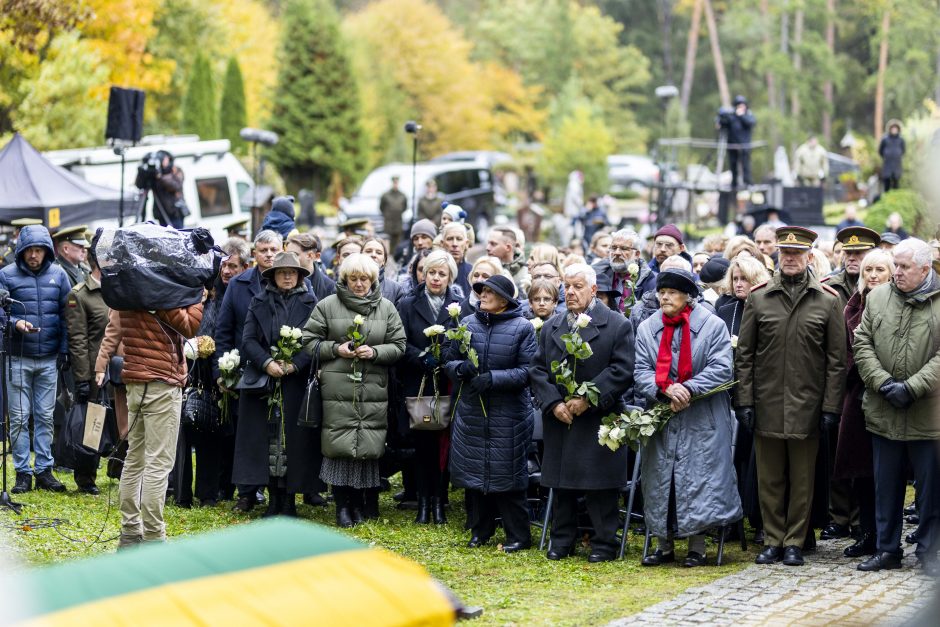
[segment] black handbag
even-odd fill
[[[322,340],[317,340],[313,350],[313,358],[305,391],[298,415],[297,426],[311,428],[319,428],[322,424],[323,415],[322,398],[319,377],[319,351]]]
[[[182,418],[183,424],[192,426],[196,430],[209,433],[217,431],[221,425],[221,414],[214,386],[204,387],[201,383],[187,389],[184,395]]]
[[[247,362],[239,381],[235,384],[235,389],[250,393],[261,394],[270,393],[273,389],[273,384],[270,377],[267,373],[260,371],[251,361]]]

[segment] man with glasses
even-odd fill
[[[678,255],[685,257],[691,263],[692,260],[685,247],[682,234],[676,225],[672,224],[666,224],[657,231],[654,237],[653,252],[653,259],[649,264],[651,269],[657,273],[660,271],[660,266],[669,256]]]
[[[626,305],[630,297],[630,289],[624,289],[625,283],[631,280],[631,265],[635,265],[636,276],[633,291],[638,303],[647,290],[655,290],[655,280],[656,274],[648,264],[642,259],[639,249],[640,236],[634,231],[629,229],[623,229],[613,233],[607,257],[594,265],[597,274],[607,276],[610,280],[612,290],[622,292],[621,297],[617,299],[615,310],[627,314]]]

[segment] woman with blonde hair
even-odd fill
[[[755,259],[763,261],[763,256],[754,241],[745,235],[737,235],[730,238],[724,249],[723,255],[726,259],[733,260],[743,251],[747,252]]]
[[[561,273],[561,260],[558,249],[554,246],[544,243],[534,244],[531,250],[527,262],[527,266],[531,274],[534,267],[542,263],[552,263]]]

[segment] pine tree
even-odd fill
[[[193,133],[198,135],[202,140],[219,138],[219,129],[215,91],[211,69],[205,57],[200,52],[194,62],[186,94],[184,99],[181,129],[184,133]]]
[[[312,187],[318,198],[324,198],[333,173],[337,173],[347,182],[353,182],[365,167],[366,143],[361,123],[361,106],[357,85],[341,34],[338,14],[330,0],[289,0],[283,10],[283,31],[279,62],[279,71],[270,128],[279,134],[280,140],[271,150],[271,158],[288,185],[288,193],[296,193],[299,189]]]
[[[240,130],[247,125],[245,94],[242,73],[237,59],[233,55],[228,61],[223,88],[220,110],[220,131],[223,138],[230,140],[233,152],[244,153],[245,143],[240,136]]]

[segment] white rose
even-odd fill
[[[738,344],[738,336],[736,335],[732,335],[731,338],[731,344],[732,348],[737,348]]]
[[[539,331],[542,327],[544,323],[544,322],[541,318],[537,317],[531,319],[530,322],[536,331]]]
[[[584,313],[579,313],[575,320],[575,326],[579,328],[586,328],[591,321],[591,317]]]
[[[191,360],[195,360],[197,356],[197,352],[195,344],[195,339],[187,339],[184,344],[184,354],[185,358]]]
[[[432,325],[424,330],[424,334],[428,337],[433,337],[439,335],[444,334],[446,330],[443,325]]]
[[[627,270],[630,275],[634,275],[638,274],[639,270],[639,268],[637,264],[636,263],[632,263],[628,265]]]
[[[291,334],[293,339],[297,339],[299,340],[302,336],[302,330],[298,328],[292,328],[292,330]]]
[[[365,320],[363,316],[358,314],[354,317],[353,321],[355,325],[360,325],[364,324]]]
[[[287,325],[282,325],[282,326],[279,333],[280,337],[285,338],[290,338],[291,336],[291,327]]]
[[[448,305],[447,308],[448,314],[452,317],[456,318],[460,314],[461,310],[461,304],[455,302]]]
[[[608,437],[612,440],[619,441],[623,433],[620,427],[614,427],[610,429]]]
[[[619,449],[620,445],[619,441],[613,440],[609,440],[605,443],[610,450],[615,452]]]
[[[606,439],[611,431],[611,427],[607,425],[602,425],[599,429],[599,438]]]

